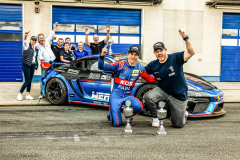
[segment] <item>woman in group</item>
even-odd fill
[[[76,57],[76,59],[83,58],[81,57],[88,56],[88,52],[84,50],[84,44],[81,40],[78,44],[78,50],[73,51]]]
[[[25,32],[23,44],[24,49],[22,59],[22,64],[23,64],[22,68],[24,75],[25,81],[21,88],[19,93],[17,97],[18,100],[21,101],[22,101],[22,93],[24,92],[25,88],[27,88],[26,97],[26,99],[33,100],[34,98],[30,95],[31,85],[32,79],[34,74],[34,70],[37,69],[38,65],[37,57],[38,55],[38,49],[34,46],[36,45],[37,37],[36,36],[32,36],[30,40],[30,43],[27,42],[27,37],[30,31],[29,32]]]
[[[69,50],[70,46],[70,44],[68,43],[64,43],[64,51],[61,51],[60,56],[60,61],[65,62],[70,62],[74,60],[74,53],[73,55],[72,51]]]

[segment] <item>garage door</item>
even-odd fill
[[[220,81],[240,81],[240,34],[239,36],[240,30],[240,14],[230,13],[224,13],[223,15],[222,34],[222,38],[221,57],[221,74]]]
[[[22,5],[14,5],[0,4],[0,81],[22,81],[22,66],[21,62],[22,52]]]
[[[85,42],[85,28],[89,28],[91,32],[89,36],[89,41],[93,42],[92,38],[94,34],[98,35],[101,42],[106,36],[106,32],[105,27],[108,23],[111,28],[110,32],[113,40],[114,40],[114,44],[112,46],[113,53],[120,53],[127,54],[128,49],[132,45],[136,45],[140,47],[141,37],[141,10],[129,10],[117,9],[85,8],[67,7],[63,7],[55,6],[52,10],[52,24],[59,21],[59,25],[56,34],[57,38],[63,38],[70,37],[72,42],[76,44],[81,41]],[[85,45],[85,49],[91,54],[91,49]],[[53,42],[56,44],[56,41]]]

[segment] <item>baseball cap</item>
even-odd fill
[[[165,46],[162,42],[158,42],[153,45],[154,51],[156,51],[158,49],[165,49]]]
[[[134,45],[130,47],[128,51],[128,53],[132,52],[136,52],[139,56],[140,54],[140,48],[138,46]]]
[[[37,37],[36,36],[32,36],[30,40],[32,40],[37,41]]]

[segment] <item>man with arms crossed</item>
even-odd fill
[[[167,102],[169,104],[171,115],[171,121],[174,127],[182,128],[186,122],[188,113],[186,111],[188,99],[188,89],[185,78],[183,72],[183,64],[189,60],[195,53],[193,46],[189,40],[188,36],[186,34],[185,29],[179,29],[179,33],[185,42],[187,51],[172,53],[174,54],[166,54],[167,50],[162,42],[158,42],[154,44],[153,49],[154,47],[154,53],[157,59],[149,63],[145,68],[146,72],[149,74],[153,74],[158,82],[158,87],[155,88],[147,92],[144,97],[146,103],[146,107],[151,110],[150,111],[153,117],[152,127],[159,127],[159,121],[157,117],[157,103],[162,100]]]
[[[140,50],[138,46],[131,46],[128,52],[128,60],[126,61],[116,62],[112,64],[104,64],[104,57],[107,52],[106,46],[103,50],[98,61],[98,68],[101,70],[108,71],[112,71],[114,74],[114,84],[112,92],[110,98],[110,105],[111,109],[110,114],[110,119],[113,125],[115,126],[119,126],[122,124],[121,109],[122,104],[127,100],[131,100],[131,106],[129,107],[133,108],[133,116],[142,111],[143,107],[143,106],[142,102],[133,96],[132,96],[131,92],[137,80],[140,76],[144,78],[147,82],[156,82],[155,78],[152,76],[148,75],[145,71],[144,67],[138,63],[137,62],[138,57],[139,59],[140,54]]]

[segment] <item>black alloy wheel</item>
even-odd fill
[[[46,94],[47,98],[49,101],[51,103],[55,105],[59,105],[63,104],[67,102],[67,90],[65,85],[62,80],[61,80],[58,78],[52,78],[52,80],[51,78],[47,84],[46,89]]]
[[[141,110],[141,114],[148,116],[152,117],[150,116],[152,116],[149,110],[147,110],[149,109],[145,107],[146,103],[145,105],[144,94],[146,93],[152,89],[158,86],[156,85],[158,84],[148,84],[141,86],[141,88],[139,88],[136,94],[136,98],[137,98],[142,102],[144,107],[142,111]]]

